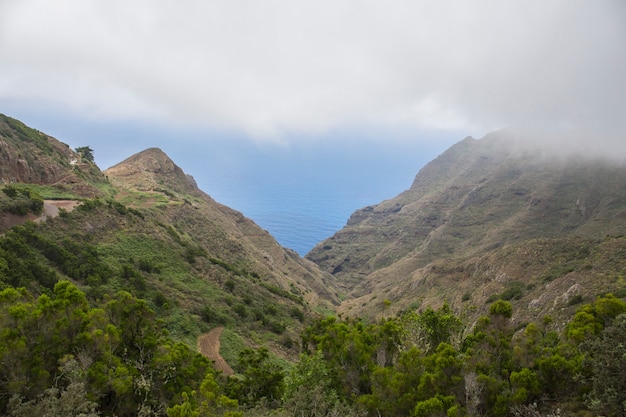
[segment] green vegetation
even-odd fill
[[[398,318],[367,325],[359,321],[342,321],[332,318],[320,320],[307,329],[303,337],[306,353],[300,360],[304,367],[316,362],[324,391],[316,394],[316,400],[328,407],[341,403],[372,416],[405,416],[462,415],[508,416],[514,411],[535,409],[540,414],[588,415],[589,411],[602,415],[622,415],[626,398],[623,373],[626,369],[623,361],[624,345],[616,342],[626,337],[626,302],[609,294],[599,298],[592,304],[581,307],[562,335],[547,329],[548,320],[527,325],[523,331],[516,335],[511,321],[512,309],[510,302],[500,300],[490,306],[488,315],[481,318],[472,330],[466,331],[464,338],[456,338],[461,321],[452,314],[449,307],[445,305],[439,310],[411,311]]]
[[[209,361],[182,344],[169,339],[144,301],[135,298],[126,292],[121,292],[91,308],[84,293],[67,281],[58,281],[50,294],[44,294],[36,298],[24,289],[7,288],[0,293],[0,359],[4,376],[0,382],[0,414],[19,416],[54,405],[59,414],[75,405],[69,416],[82,409],[92,415],[134,416],[140,411],[145,415],[162,414],[166,408],[173,408],[185,398],[195,394],[194,389],[206,396],[217,396],[218,400],[208,405],[211,410],[224,406],[237,407],[237,402],[223,397],[215,381],[218,376],[212,369]]]
[[[5,377],[0,385],[0,414],[14,416],[37,415],[52,409],[60,416],[77,409],[85,415],[154,415],[319,415],[458,416],[469,415],[502,416],[534,410],[538,414],[589,415],[620,415],[623,409],[623,345],[614,341],[626,339],[626,301],[608,294],[598,298],[592,304],[582,305],[582,297],[571,297],[578,310],[561,334],[551,329],[549,319],[519,327],[512,322],[513,304],[503,298],[491,304],[470,330],[447,302],[437,309],[415,307],[395,317],[369,323],[357,319],[321,318],[313,322],[300,296],[265,282],[261,275],[240,264],[208,255],[189,235],[153,219],[149,212],[134,210],[116,201],[86,200],[75,211],[40,225],[29,223],[8,230],[0,241],[0,359]],[[225,326],[221,352],[238,373],[230,378],[215,372],[208,361],[192,351],[197,335],[217,325]],[[266,345],[298,349],[296,332],[308,323],[301,336],[302,354],[292,367],[281,366]],[[501,296],[527,290],[520,282],[511,281]],[[7,196],[20,194],[9,189]]]
[[[247,339],[260,343],[286,347],[291,357],[297,357],[298,345],[294,341],[306,320],[302,298],[267,282],[262,282],[260,275],[244,267],[211,256],[188,235],[162,223],[149,212],[141,211],[112,200],[93,199],[84,201],[72,212],[63,212],[61,216],[41,224],[27,223],[9,230],[0,241],[0,287],[26,287],[39,293],[49,291],[59,279],[71,279],[82,287],[90,300],[97,301],[123,290],[145,299],[162,321],[163,325],[175,339],[195,347],[199,335],[218,325],[234,326]],[[9,195],[15,190],[8,188]]]
[[[603,213],[581,216],[580,209],[571,207],[580,192],[568,182],[557,197],[536,178],[524,178],[557,207],[561,198],[570,205],[550,212],[520,184],[499,184],[481,168],[454,174],[455,163],[445,164],[446,188],[430,189],[418,210],[410,207],[413,189],[369,214],[389,217],[371,223],[365,210],[358,221],[359,233],[374,225],[371,235],[364,234],[365,249],[350,253],[340,241],[323,246],[323,259],[336,271],[340,286],[280,247],[245,218],[199,194],[184,175],[147,171],[140,157],[107,180],[93,163],[71,164],[63,144],[2,115],[0,133],[12,158],[28,168],[30,177],[46,185],[11,183],[0,192],[0,212],[20,214],[40,213],[44,199],[80,199],[80,206],[39,223],[28,222],[4,231],[0,241],[0,415],[167,416],[516,416],[562,415],[583,417],[624,415],[626,315],[626,237],[605,236],[605,228],[594,229],[602,219],[619,219],[620,204],[597,204]],[[230,377],[215,371],[209,361],[195,352],[199,335],[221,326],[220,353],[236,373]],[[348,308],[375,311],[368,319],[336,317],[331,302],[310,306],[306,300],[350,301],[353,294],[366,294]],[[385,266],[395,281],[363,281],[363,270],[374,271]],[[76,149],[84,162],[93,162],[93,150],[87,146]],[[146,155],[154,161],[171,164],[164,154],[155,151]],[[496,172],[510,182],[524,170]],[[405,270],[396,270],[392,264],[411,255]],[[615,179],[605,183],[615,193],[625,188]],[[585,183],[587,174],[574,169],[573,178]],[[615,221],[609,226],[619,235],[622,226]],[[445,215],[447,203],[458,208]],[[384,236],[400,239],[391,246]],[[6,169],[7,179],[19,171]],[[609,178],[625,178],[616,171]],[[411,245],[426,249],[418,254]],[[402,280],[410,272],[415,280]]]
[[[17,215],[23,216],[29,213],[38,214],[42,213],[44,202],[41,196],[27,188],[10,185],[6,185],[2,190],[3,194],[0,198],[0,213],[5,212],[11,213]]]
[[[504,416],[534,409],[537,413],[575,415],[622,415],[626,399],[624,345],[615,341],[626,339],[626,302],[609,294],[579,309],[562,334],[547,330],[549,319],[528,325],[516,336],[511,321],[511,303],[501,300],[491,305],[488,314],[462,336],[463,324],[447,304],[437,310],[409,311],[398,317],[371,324],[331,317],[317,320],[302,334],[304,352],[295,366],[286,370],[275,362],[266,348],[251,349],[227,335],[225,344],[238,345],[237,376],[226,377],[213,370],[209,361],[186,346],[171,339],[146,302],[122,291],[94,303],[70,281],[57,281],[49,291],[36,297],[25,289],[8,286],[0,292],[0,360],[4,376],[0,382],[0,413],[11,416],[41,414],[45,410],[52,415],[138,415],[240,415],[319,416],[323,415],[450,416],[476,415]]]
[[[51,154],[54,150],[48,141],[46,135],[34,129],[28,127],[20,121],[4,115],[0,114],[0,136],[10,137],[15,136],[20,140],[33,143],[38,149],[42,150],[47,154]]]
[[[80,155],[83,160],[88,162],[93,163],[95,162],[94,157],[93,150],[88,146],[83,146],[75,149],[76,153]]]

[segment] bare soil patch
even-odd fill
[[[217,327],[206,333],[199,336],[197,344],[199,352],[214,362],[214,365],[217,370],[221,371],[226,375],[233,375],[234,371],[223,358],[219,353],[220,347],[220,337],[224,327]]]
[[[59,209],[63,209],[70,212],[78,205],[80,204],[80,201],[72,200],[44,200],[43,211],[41,215],[37,215],[30,213],[26,215],[17,215],[9,213],[4,213],[0,214],[0,230],[7,230],[15,226],[23,224],[27,221],[41,222],[46,220],[49,217],[55,217],[59,215]]]
[[[44,211],[43,215],[40,219],[47,217],[56,217],[59,213],[59,209],[63,209],[70,212],[81,202],[74,200],[44,200]]]

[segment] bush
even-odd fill
[[[500,298],[505,301],[514,300],[519,300],[523,295],[523,284],[518,281],[511,283],[509,287],[501,294]]]
[[[243,319],[247,318],[248,314],[248,311],[245,305],[241,304],[236,304],[233,308],[233,309],[237,315],[238,315]]]
[[[8,185],[3,188],[3,192],[9,197],[13,199],[14,199],[17,197],[18,191],[15,187],[11,185]]]
[[[300,322],[303,322],[305,317],[304,312],[300,309],[296,307],[292,307],[290,311],[290,315],[291,317],[296,319]]]

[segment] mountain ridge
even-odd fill
[[[267,345],[276,355],[293,361],[298,353],[297,339],[305,323],[321,311],[330,311],[338,301],[333,291],[332,276],[321,272],[317,266],[278,244],[272,236],[241,213],[215,201],[161,149],[150,148],[129,157],[102,173],[95,164],[89,147],[83,147],[84,155],[66,145],[13,119],[3,116],[0,137],[8,162],[2,165],[5,173],[15,172],[20,166],[19,159],[12,156],[27,152],[32,156],[27,165],[48,175],[9,178],[0,197],[1,208],[25,207],[20,223],[11,212],[13,224],[24,224],[5,231],[0,252],[0,265],[8,264],[8,273],[0,277],[0,286],[26,286],[37,294],[51,290],[53,283],[60,279],[69,279],[83,289],[94,302],[119,290],[128,291],[146,300],[173,337],[195,349],[196,338],[213,327],[224,326],[229,342],[222,353],[231,363],[236,363],[237,352],[247,346]],[[26,222],[40,214],[39,201],[61,198],[79,203],[73,211],[63,210],[37,224]],[[59,182],[58,177],[76,178],[71,183]],[[22,241],[31,242],[26,246],[20,246]]]
[[[541,239],[549,239],[545,251],[559,253],[560,247],[575,247],[567,239],[580,239],[577,244],[594,248],[613,245],[621,249],[621,239],[613,243],[606,235],[626,235],[626,176],[623,164],[567,155],[555,155],[524,144],[523,138],[502,130],[479,139],[466,137],[419,170],[411,186],[396,197],[357,211],[348,219],[346,227],[318,245],[304,258],[278,244],[270,235],[241,213],[217,202],[197,187],[197,183],[159,148],[149,148],[129,157],[101,173],[95,164],[67,165],[86,184],[97,184],[95,195],[107,199],[109,206],[121,210],[137,210],[151,226],[139,224],[133,239],[144,239],[141,227],[149,227],[157,240],[176,238],[168,244],[181,245],[191,263],[190,273],[198,278],[217,273],[216,265],[225,268],[211,285],[223,286],[230,273],[243,287],[258,286],[292,300],[302,300],[311,311],[330,312],[375,318],[396,313],[411,306],[440,304],[444,299],[453,301],[456,308],[474,317],[482,312],[487,301],[508,291],[519,291],[522,284],[536,289],[521,290],[520,303],[542,299],[538,289],[550,275],[551,293],[557,298],[568,292],[573,278],[591,265],[589,277],[579,289],[581,293],[601,291],[591,282],[605,272],[587,255],[562,270],[560,275],[552,270],[551,260],[545,259],[546,267],[535,265],[533,259],[526,259],[526,267],[535,269],[534,276],[523,277],[524,266],[499,262],[511,253],[529,254]],[[126,240],[121,222],[99,219],[88,221],[83,214],[85,231],[101,230],[98,239]],[[51,183],[42,192],[50,193],[57,189],[74,190],[66,185]],[[606,287],[618,292],[623,291],[620,280]],[[10,118],[14,130],[29,129]],[[111,224],[114,233],[105,233],[104,224]],[[159,261],[150,254],[143,253],[153,264]],[[31,130],[29,134],[46,139],[44,134]],[[61,160],[79,155],[70,150]],[[491,271],[501,271],[495,281]],[[437,281],[446,282],[446,292]],[[545,314],[547,309],[536,309],[538,314]],[[233,305],[224,306],[225,311],[232,311]],[[139,266],[144,260],[132,258]],[[28,137],[21,137],[25,143],[33,140]],[[74,198],[85,199],[78,191]],[[455,284],[454,276],[462,281]]]
[[[37,415],[62,407],[68,415],[79,402],[90,415],[171,415],[175,414],[294,415],[310,409],[328,415],[558,415],[618,415],[623,406],[621,361],[626,324],[626,260],[624,166],[546,154],[536,159],[528,149],[499,140],[500,131],[484,141],[466,138],[419,171],[411,188],[395,198],[355,213],[342,232],[318,245],[321,260],[334,276],[283,246],[244,215],[211,199],[162,150],[152,147],[130,157],[103,173],[95,165],[89,147],[82,147],[81,159],[68,168],[97,193],[92,197],[80,194],[84,187],[34,178],[40,183],[9,182],[0,193],[0,212],[34,215],[41,210],[42,199],[63,196],[80,204],[34,223],[26,221],[0,235],[0,296],[3,378],[0,382],[0,412],[12,415]],[[45,153],[48,137],[9,121],[20,136],[0,139],[13,155],[17,148],[45,150],[31,166],[68,162]],[[196,349],[221,362],[222,372]]]
[[[342,230],[316,246],[306,257],[336,277],[346,299],[339,311],[346,312],[346,305],[352,308],[352,315],[376,316],[368,301],[376,296],[380,302],[386,291],[403,287],[402,281],[412,282],[412,276],[435,264],[443,262],[460,262],[534,239],[574,237],[600,239],[608,235],[626,235],[626,164],[566,154],[561,155],[537,151],[536,145],[525,145],[521,137],[506,130],[490,134],[479,140],[468,137],[454,145],[420,170],[409,189],[393,198],[355,212]],[[411,304],[397,294],[394,299],[399,308]],[[459,292],[449,287],[450,292],[461,304]]]
[[[301,268],[290,264],[295,260],[305,266],[299,273],[311,279],[311,282],[300,281],[299,285],[305,290],[310,284],[317,289],[313,292],[306,291],[307,297],[313,297],[309,300],[317,303],[318,295],[335,303],[335,295],[328,291],[316,276],[315,268],[312,263],[300,257],[290,249],[282,248],[268,232],[262,229],[241,213],[214,200],[210,195],[199,189],[193,177],[187,174],[164,152],[158,148],[149,148],[131,156],[123,161],[104,171],[113,184],[132,193],[142,193],[146,192],[168,198],[167,211],[174,211],[169,214],[172,224],[179,224],[181,229],[190,234],[199,226],[198,221],[187,224],[186,219],[201,216],[204,222],[215,225],[233,232],[221,237],[229,242],[216,245],[208,239],[204,239],[204,247],[225,250],[229,258],[241,257],[241,252],[254,253],[270,266],[262,268],[272,270],[279,265],[287,267],[289,271],[294,272]],[[124,200],[130,198],[122,191],[117,198]],[[141,200],[133,196],[129,201]],[[281,273],[286,277],[291,274],[285,272]]]

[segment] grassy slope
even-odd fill
[[[231,345],[267,345],[287,357],[293,357],[297,352],[297,339],[308,308],[302,298],[273,286],[261,275],[211,255],[189,235],[166,223],[161,210],[143,211],[131,210],[116,202],[88,201],[75,211],[47,221],[40,225],[29,224],[25,227],[40,239],[74,253],[87,248],[97,255],[82,263],[95,265],[94,269],[107,271],[107,275],[95,278],[91,275],[69,276],[83,287],[91,298],[100,299],[119,290],[125,290],[146,299],[175,339],[182,340],[194,347],[198,335],[217,325],[226,325],[233,333],[229,340],[237,340],[236,334],[242,341]],[[53,251],[31,244],[31,250],[21,255],[54,270],[59,278],[69,275],[49,254]],[[46,291],[45,286],[37,286],[38,292]]]
[[[29,194],[34,198],[83,200],[80,208],[38,225],[27,224],[16,232],[7,232],[0,255],[0,283],[27,286],[38,293],[47,291],[58,278],[69,278],[81,285],[91,298],[102,298],[121,289],[147,299],[174,337],[194,347],[198,334],[218,325],[226,325],[228,338],[223,348],[226,357],[235,360],[237,351],[243,346],[267,345],[275,352],[287,358],[294,358],[298,352],[297,340],[304,321],[312,314],[312,308],[327,302],[318,297],[321,292],[331,301],[333,297],[323,290],[325,277],[313,264],[282,248],[267,234],[239,213],[220,205],[199,190],[169,158],[162,160],[170,171],[151,177],[149,170],[141,169],[150,183],[141,190],[128,181],[110,182],[95,164],[86,163],[66,145],[11,118],[0,116],[1,151],[7,161],[2,171],[11,177],[24,163],[20,158],[27,154],[26,163],[32,172],[38,173],[35,183],[21,182],[12,185],[19,189],[19,204],[30,204]],[[4,193],[0,193],[0,206],[17,203]],[[6,263],[12,269],[5,274],[3,269]],[[69,267],[68,262],[77,264],[76,268]],[[95,195],[101,199],[84,199]],[[23,221],[35,215],[28,213]]]

